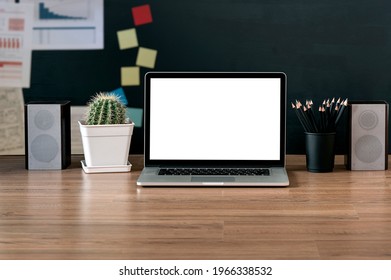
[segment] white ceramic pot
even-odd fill
[[[128,164],[129,149],[134,126],[133,121],[132,123],[113,125],[86,125],[84,121],[79,121],[79,125],[82,138],[83,148],[86,166],[90,167],[105,166],[124,166]]]

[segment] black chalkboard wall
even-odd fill
[[[303,130],[289,104],[296,99],[313,99],[316,104],[328,97],[346,97],[352,100],[389,100],[391,89],[391,2],[387,0],[201,0],[194,1],[174,0],[151,1],[105,0],[105,48],[101,50],[79,51],[33,51],[31,87],[24,90],[25,101],[37,100],[68,99],[75,105],[84,105],[92,94],[98,91],[111,90],[120,87],[120,66],[134,66],[138,48],[119,51],[116,31],[134,27],[130,9],[136,5],[150,4],[154,22],[136,27],[140,46],[157,49],[158,53],[155,70],[188,71],[284,71],[288,77],[287,153],[304,153]],[[130,106],[143,108],[143,86],[124,88]],[[131,153],[143,153],[143,128],[137,128],[132,139]],[[346,118],[338,130],[337,153],[345,153]],[[141,68],[142,75],[149,69]]]

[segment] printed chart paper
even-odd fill
[[[103,37],[103,0],[20,0],[20,3],[29,3],[33,4],[34,13],[33,32],[33,50],[46,50],[55,49],[59,50],[76,49],[103,49],[104,42]]]
[[[32,5],[28,4],[20,4],[0,2],[0,87],[21,87],[28,88],[30,84],[32,36],[31,28],[32,24]]]
[[[24,144],[24,103],[22,89],[18,88],[0,88],[0,155],[20,155],[25,153]]]

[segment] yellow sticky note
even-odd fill
[[[135,28],[131,28],[133,29],[129,29],[118,31],[117,30],[117,35],[118,39],[119,47],[121,50],[126,49],[133,48],[138,46],[138,40],[136,30]]]
[[[124,86],[136,86],[140,85],[140,68],[138,67],[121,67],[121,85]]]
[[[136,65],[148,68],[154,68],[155,66],[156,58],[157,54],[157,50],[140,47],[138,51],[138,53],[136,61]]]

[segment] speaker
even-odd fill
[[[346,163],[349,170],[388,170],[388,103],[384,101],[350,101],[348,107],[349,116],[348,129],[348,150]]]
[[[33,170],[41,170],[64,169],[71,164],[71,138],[70,115],[70,101],[60,101],[58,102],[32,102],[25,104],[25,143],[26,169]]]

